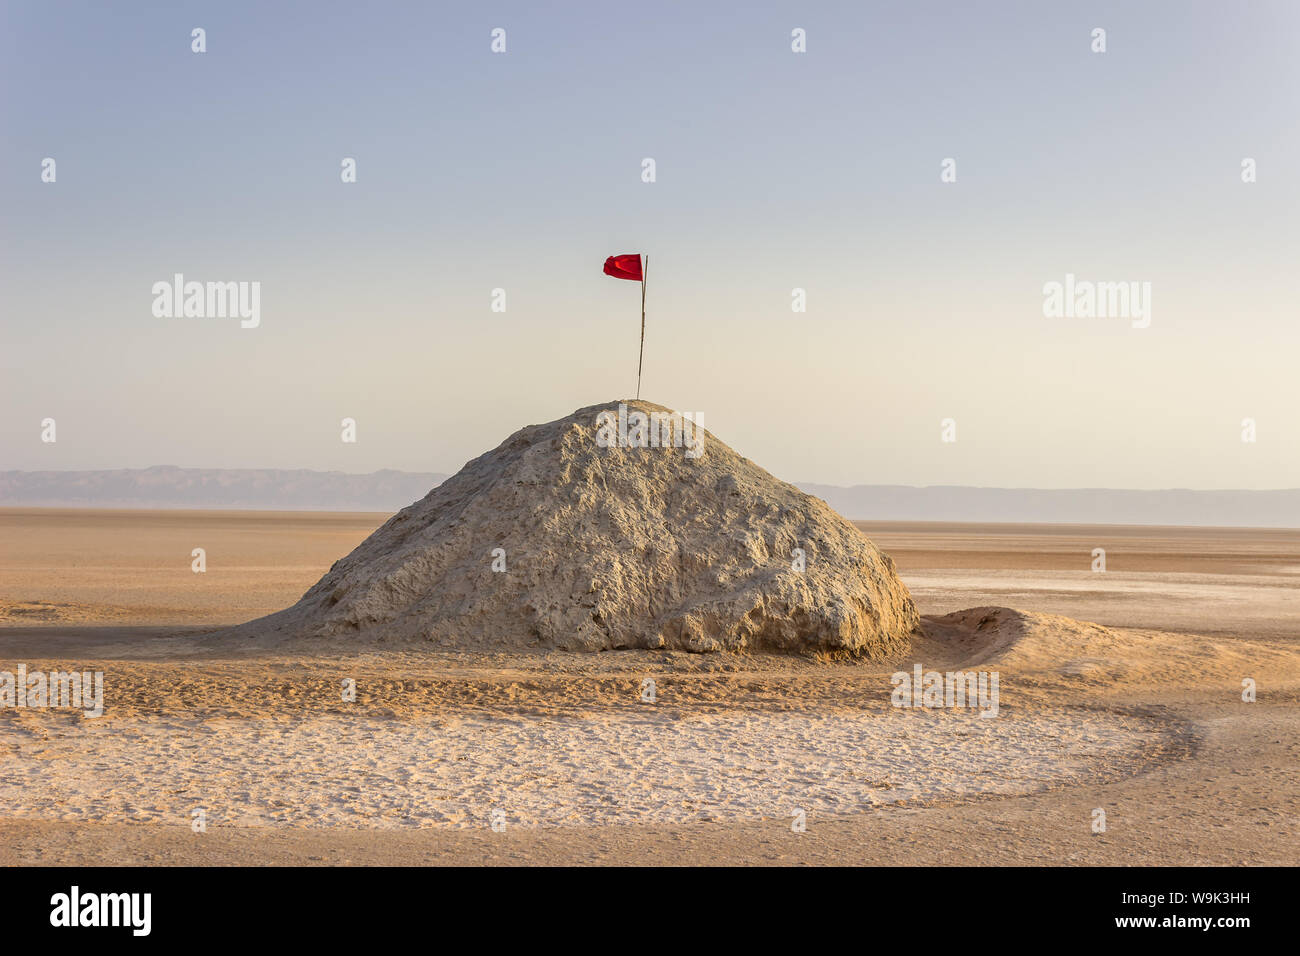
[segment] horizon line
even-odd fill
[[[848,490],[859,488],[901,488],[917,490],[940,489],[966,489],[996,491],[1072,491],[1145,492],[1188,492],[1205,493],[1228,492],[1262,494],[1282,492],[1300,492],[1300,486],[1265,488],[1222,487],[1214,488],[1197,488],[1186,486],[1141,487],[1093,486],[1062,486],[1058,487],[956,484],[903,484],[894,482],[839,484],[833,482],[796,480],[787,482],[798,487],[818,485]],[[252,472],[306,472],[324,475],[341,475],[351,477],[368,477],[384,473],[414,476],[441,475],[448,479],[458,473],[449,471],[416,471],[394,468],[382,468],[365,472],[357,472],[307,467],[251,466],[230,467],[155,464],[147,466],[125,467],[53,469],[16,469],[0,470],[0,476],[13,475],[64,474],[119,472],[139,472],[167,469],[182,471]]]

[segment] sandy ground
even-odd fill
[[[0,708],[0,863],[583,863],[1295,863],[1300,847],[1300,658],[1297,643],[1300,531],[894,524],[859,525],[896,560],[926,619],[924,636],[899,660],[873,664],[652,652],[497,654],[436,653],[216,654],[201,634],[290,604],[332,563],[382,522],[383,515],[0,510],[0,669],[103,671],[105,715],[91,718],[70,709]],[[977,708],[893,708],[891,672],[975,669],[1000,675],[998,716],[984,719]],[[190,571],[194,547],[207,550],[207,572]],[[1257,681],[1258,701],[1242,702],[1242,679]],[[1096,547],[1107,550],[1107,572],[1090,570]],[[207,832],[191,831],[194,810],[206,812]],[[343,681],[356,681],[356,700],[343,700]],[[1099,809],[1107,830],[1092,832]]]

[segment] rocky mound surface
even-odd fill
[[[431,642],[439,647],[501,649],[535,646],[591,651],[621,648],[661,648],[697,651],[742,650],[882,657],[903,647],[918,622],[917,611],[890,558],[821,501],[776,478],[705,431],[660,405],[631,400],[587,407],[556,421],[524,428],[396,515],[339,562],[291,608],[213,636],[270,645],[305,639],[340,639],[352,644]]]

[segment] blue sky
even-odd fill
[[[779,477],[801,481],[1061,487],[1294,487],[1300,483],[1295,289],[1300,253],[1300,68],[1296,61],[1300,8],[1291,3],[659,4],[123,4],[5,3],[0,14],[0,469],[184,466],[454,470],[519,427],[634,392],[640,290],[600,274],[607,254],[641,251],[651,254],[644,397],[685,410]],[[1085,279],[1152,283],[1152,322],[1044,318],[1042,286],[1070,272]],[[260,281],[262,321],[155,318],[150,287],[178,272],[198,281]],[[357,419],[358,443],[339,441],[341,418]],[[358,182],[340,183],[342,158],[356,157]],[[492,28],[507,30],[507,53],[489,52]],[[44,417],[58,421],[58,442],[39,441]],[[1258,182],[1241,183],[1242,158],[1257,160]],[[57,182],[40,182],[42,158],[57,160]],[[192,28],[206,29],[207,53],[191,53]],[[957,160],[957,183],[939,182],[945,157]],[[807,30],[807,53],[790,52],[794,27]],[[790,311],[794,287],[807,289],[807,313]],[[941,419],[957,421],[957,442],[940,442]],[[1107,52],[1090,51],[1093,28],[1107,29]],[[490,312],[492,289],[506,289],[507,312]],[[641,182],[642,158],[655,158],[657,181]],[[1257,421],[1257,442],[1239,440],[1245,417]]]

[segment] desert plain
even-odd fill
[[[408,646],[283,650],[224,647],[206,635],[291,605],[330,567],[389,517],[375,513],[0,509],[0,671],[102,671],[105,712],[97,718],[69,708],[0,708],[0,864],[840,864],[1283,865],[1300,857],[1300,530],[855,522],[895,563],[924,618],[908,650],[882,662],[734,653],[425,650]],[[1000,691],[996,718],[972,708],[894,707],[892,674],[922,670],[996,672]],[[192,571],[194,548],[203,548],[206,570]],[[1096,548],[1105,551],[1105,571],[1094,570]]]

